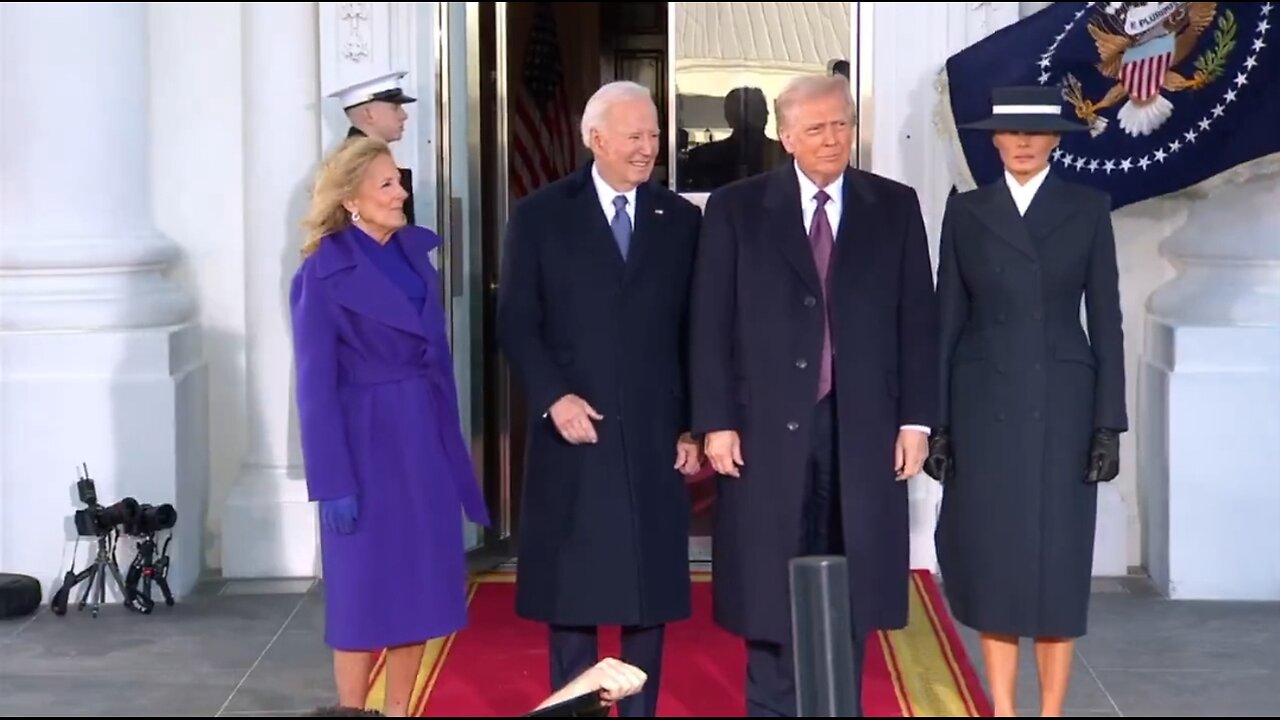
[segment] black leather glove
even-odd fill
[[[1090,484],[1110,481],[1118,476],[1120,459],[1119,440],[1119,435],[1116,431],[1108,429],[1096,429],[1094,436],[1087,471],[1086,482]]]
[[[940,483],[944,483],[950,480],[954,473],[954,462],[947,428],[939,428],[932,433],[929,440],[929,453],[922,468],[926,474]]]

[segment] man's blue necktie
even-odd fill
[[[615,212],[611,224],[611,229],[620,251],[624,260],[627,258],[632,232],[631,222],[625,210],[628,200],[623,194],[615,197],[613,201]]]

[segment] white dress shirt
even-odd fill
[[[635,220],[636,188],[624,192],[620,192],[612,188],[600,175],[597,166],[593,163],[591,172],[598,198],[604,212],[607,223],[611,225],[617,210],[614,204],[614,200],[619,194],[624,196],[628,199],[625,209],[634,231]]]
[[[843,173],[831,183],[823,188],[829,197],[824,206],[833,234],[833,240],[838,231],[842,217],[843,205]],[[806,234],[812,226],[813,219],[817,210],[817,202],[815,197],[820,188],[803,173],[797,164],[796,174],[799,181],[802,204],[802,211]],[[905,425],[901,428],[919,431],[927,436],[931,431],[929,427],[917,425]]]
[[[803,219],[806,235],[812,226],[813,219],[817,208],[816,194],[819,190],[818,186],[803,173],[797,164],[796,173],[799,180]],[[843,174],[831,183],[823,188],[829,197],[824,206],[834,237],[838,233],[842,216],[843,194]]]
[[[1006,183],[1020,214],[1024,215],[1044,181],[1049,171],[1049,167],[1047,166],[1024,184],[1020,184],[1007,169],[1004,174]]]

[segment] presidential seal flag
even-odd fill
[[[1064,135],[1052,158],[1054,169],[1066,177],[1110,192],[1114,208],[1193,188],[1233,173],[1242,176],[1273,170],[1280,164],[1280,15],[1274,2],[1056,2],[948,58],[941,80],[940,126],[955,143],[960,191],[993,181],[1001,174],[1001,162],[988,134],[956,130],[957,126],[988,116],[992,88],[1021,84],[1059,87],[1064,111],[1088,124],[1091,131]]]

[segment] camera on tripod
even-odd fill
[[[133,521],[139,510],[139,505],[134,498],[128,497],[110,506],[99,506],[94,480],[87,476],[87,467],[86,474],[77,481],[77,488],[80,501],[86,505],[85,509],[76,510],[74,517],[75,528],[81,536],[90,537],[106,536],[118,527],[127,525]]]
[[[170,503],[157,506],[146,504],[138,505],[136,511],[124,522],[124,531],[127,535],[142,537],[153,535],[159,531],[171,529],[175,526],[177,517],[176,511]],[[132,501],[131,497],[121,502]]]
[[[174,602],[167,580],[169,560],[168,547],[171,537],[166,539],[157,558],[155,533],[174,528],[177,518],[176,510],[169,504],[140,504],[133,497],[127,497],[109,506],[102,506],[99,502],[95,484],[83,464],[77,484],[78,498],[87,507],[75,511],[74,522],[78,535],[97,538],[98,552],[94,563],[78,573],[71,569],[65,575],[63,584],[51,599],[51,608],[56,615],[65,615],[70,590],[76,585],[88,579],[80,600],[79,609],[83,610],[97,580],[97,596],[91,612],[96,617],[105,597],[107,574],[113,577],[128,609],[148,615],[155,606],[150,594],[152,582],[159,585],[168,606],[173,606]],[[115,543],[121,533],[138,538],[138,551],[130,567],[127,580],[122,579],[115,555]]]

